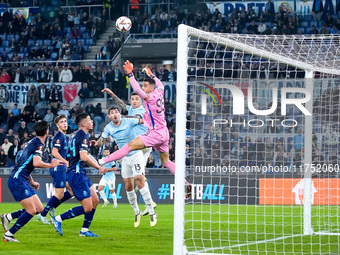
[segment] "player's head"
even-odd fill
[[[106,146],[103,153],[105,157],[109,156],[110,154],[110,149],[107,147]]]
[[[56,116],[54,120],[54,121],[60,131],[65,132],[66,132],[68,128],[67,119],[65,115],[63,114]]]
[[[138,108],[141,106],[142,102],[141,98],[137,93],[133,92],[131,95],[131,99],[130,101],[133,109]]]
[[[76,120],[75,121],[78,128],[83,128],[87,130],[85,131],[89,131],[93,129],[93,122],[90,116],[86,113],[81,113],[76,116]]]
[[[36,122],[33,128],[36,133],[36,135],[42,137],[46,135],[46,137],[49,131],[49,126],[48,122],[47,122],[43,120]]]
[[[154,91],[155,87],[155,83],[154,79],[148,78],[149,79],[145,79],[143,82],[142,86],[142,90],[146,93],[150,93]]]
[[[121,115],[120,111],[118,107],[113,106],[111,107],[110,107],[108,111],[108,115],[111,120],[114,124],[118,124],[119,123],[121,119]]]

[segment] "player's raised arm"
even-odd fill
[[[126,64],[123,66],[126,71],[127,76],[128,75],[131,85],[134,90],[141,98],[145,100],[148,96],[140,87],[140,86],[136,80],[135,80],[132,70],[133,72],[133,66],[128,60],[124,63]]]
[[[125,111],[127,111],[126,106],[126,104],[116,95],[108,88],[106,88],[102,90],[103,93],[106,92],[110,95],[119,106]]]

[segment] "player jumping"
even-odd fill
[[[9,214],[2,214],[1,217],[2,224],[5,230],[5,234],[3,236],[3,241],[12,242],[19,242],[13,235],[22,228],[25,224],[29,222],[32,217],[43,210],[43,206],[35,191],[39,189],[40,185],[32,179],[31,174],[35,167],[44,168],[53,168],[63,163],[56,159],[53,159],[51,163],[44,163],[42,160],[42,156],[44,149],[44,145],[47,135],[49,132],[49,124],[45,121],[39,121],[33,126],[37,136],[30,140],[25,147],[19,160],[18,163],[14,168],[8,180],[8,186],[15,200],[21,204],[25,208]],[[11,220],[18,218],[15,224],[9,229]]]
[[[47,213],[50,212],[51,218],[55,216],[56,209],[60,204],[69,199],[73,196],[73,193],[68,191],[64,191],[66,186],[66,169],[70,163],[66,160],[68,145],[68,140],[66,134],[68,127],[67,123],[67,119],[65,115],[61,114],[62,115],[57,116],[54,121],[58,128],[58,131],[53,138],[52,143],[53,148],[52,151],[52,156],[57,159],[61,161],[63,164],[57,167],[50,169],[50,173],[52,177],[53,183],[55,190],[55,195],[50,198],[46,205],[44,209],[36,218],[45,224],[49,224],[46,217]]]
[[[108,88],[106,88],[101,91],[103,92],[107,92],[115,101],[122,109],[122,113],[123,113],[127,112],[127,116],[130,117],[138,118],[139,119],[143,119],[145,113],[145,109],[142,105],[142,101],[140,96],[136,93],[134,91],[131,95],[130,100],[131,105],[127,105]],[[135,125],[134,128],[135,137],[144,134],[148,131],[147,127],[143,125]],[[149,156],[152,151],[152,150],[151,146],[150,148],[146,148],[142,150],[144,157],[144,162],[146,166],[146,164]],[[149,212],[146,208],[142,214],[145,216],[149,214]],[[157,205],[152,199],[152,205],[154,209],[158,206]],[[145,185],[147,186],[148,190],[149,188],[146,176],[145,179]],[[135,191],[136,193],[140,189],[136,186]]]
[[[156,225],[157,221],[157,215],[152,206],[152,201],[149,189],[145,185],[145,167],[143,154],[141,150],[135,150],[137,151],[132,151],[123,157],[122,162],[122,168],[121,173],[124,181],[128,199],[135,212],[135,221],[134,226],[137,227],[140,225],[140,221],[142,214],[138,206],[136,194],[134,190],[134,180],[136,183],[144,200],[146,207],[150,214],[150,226],[152,227]],[[116,107],[110,107],[108,111],[108,115],[111,120],[111,122],[105,126],[104,131],[101,138],[97,141],[98,145],[102,143],[102,139],[105,139],[111,136],[116,142],[119,148],[123,148],[135,138],[134,131],[134,126],[143,123],[143,119],[129,118],[121,118],[120,110]]]
[[[96,208],[99,202],[95,189],[87,175],[85,165],[86,164],[97,169],[102,173],[107,173],[107,168],[98,165],[91,155],[88,154],[89,140],[89,131],[93,129],[93,122],[88,114],[82,113],[76,116],[76,123],[78,127],[78,130],[72,138],[69,149],[70,153],[69,167],[67,169],[67,180],[74,194],[74,195],[81,204],[81,206],[75,207],[60,215],[51,218],[55,228],[60,235],[63,235],[61,228],[62,221],[76,217],[85,213],[83,227],[79,234],[80,236],[97,237],[98,235],[93,234],[89,229],[95,213]]]
[[[142,70],[151,78],[144,81],[141,89],[134,77],[132,64],[128,61],[126,61],[124,67],[129,78],[131,85],[134,90],[144,101],[144,108],[146,109],[144,117],[144,124],[149,130],[144,134],[139,136],[127,144],[119,150],[110,155],[109,157],[99,160],[100,165],[102,165],[109,162],[118,160],[122,158],[132,151],[139,150],[149,147],[153,147],[159,151],[159,155],[162,163],[165,167],[169,168],[172,174],[175,174],[175,164],[169,160],[169,133],[166,125],[164,109],[164,87],[161,81],[152,73],[150,69],[146,67]],[[185,192],[186,190],[186,198],[191,197],[191,186],[186,182]],[[156,84],[157,88],[154,88]]]

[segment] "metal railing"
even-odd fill
[[[142,39],[143,40],[149,40],[152,42],[156,40],[162,39],[163,42],[168,42],[168,40],[163,40],[166,39],[175,40],[177,41],[178,34],[176,33],[149,33],[151,34],[143,33],[132,33],[134,34],[130,34],[128,38],[126,38],[130,40],[126,40],[125,43],[134,43],[138,40]]]

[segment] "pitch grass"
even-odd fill
[[[284,206],[220,205],[209,205],[195,204],[186,207],[186,214],[185,233],[186,245],[189,251],[196,251],[205,250],[209,253],[244,254],[286,255],[309,254],[340,254],[340,236],[330,236],[312,235],[304,236],[299,234],[303,234],[303,206]],[[315,231],[325,231],[335,233],[340,233],[340,208],[336,206],[312,206],[312,226]],[[282,240],[268,241],[263,241],[293,235],[299,236],[286,238]]]
[[[212,253],[273,255],[301,254],[340,254],[340,240],[338,236],[300,236],[271,242],[255,243],[253,242],[302,233],[303,217],[303,211],[301,206],[266,206],[206,205],[196,204],[194,205],[186,205],[186,229],[185,234],[188,251],[216,248],[208,251]],[[90,229],[101,237],[95,238],[78,237],[82,225],[83,217],[79,217],[63,222],[62,228],[64,236],[59,236],[51,225],[43,225],[35,217],[15,236],[21,243],[12,243],[0,242],[0,254],[13,255],[20,255],[24,254],[33,255],[70,254],[74,255],[95,254],[141,254],[145,255],[160,254],[172,254],[173,226],[173,205],[158,205],[156,210],[158,214],[158,223],[153,229],[149,225],[149,217],[142,218],[140,228],[133,228],[134,214],[129,204],[119,204],[118,208],[113,209],[111,204],[104,208],[99,204],[95,217]],[[331,232],[339,232],[340,215],[339,207],[312,206],[312,224],[315,231],[327,230]],[[0,213],[11,212],[21,208],[19,203],[0,203]],[[63,204],[58,209],[57,213],[61,213],[78,204]],[[144,209],[141,204],[140,209]]]
[[[115,210],[110,203],[106,208],[101,208],[102,204],[99,204],[92,224],[90,230],[101,237],[95,238],[81,237],[78,235],[82,225],[83,217],[78,217],[63,222],[62,228],[64,236],[59,236],[52,225],[44,225],[34,217],[28,224],[14,236],[21,242],[19,243],[10,243],[0,241],[0,254],[13,255],[50,255],[55,254],[68,255],[101,254],[99,255],[113,254],[129,254],[127,255],[140,254],[146,255],[151,254],[172,254],[173,230],[173,205],[159,205],[156,209],[158,216],[158,222],[156,226],[151,229],[149,215],[142,219],[139,228],[134,228],[134,212],[129,204],[119,204]],[[0,213],[6,213],[21,209],[20,204],[16,203],[0,203]],[[72,204],[68,203],[62,205],[57,209],[57,213],[61,213],[80,204]],[[2,237],[3,232],[2,225],[0,231]],[[144,206],[140,205],[140,209],[144,210]]]

